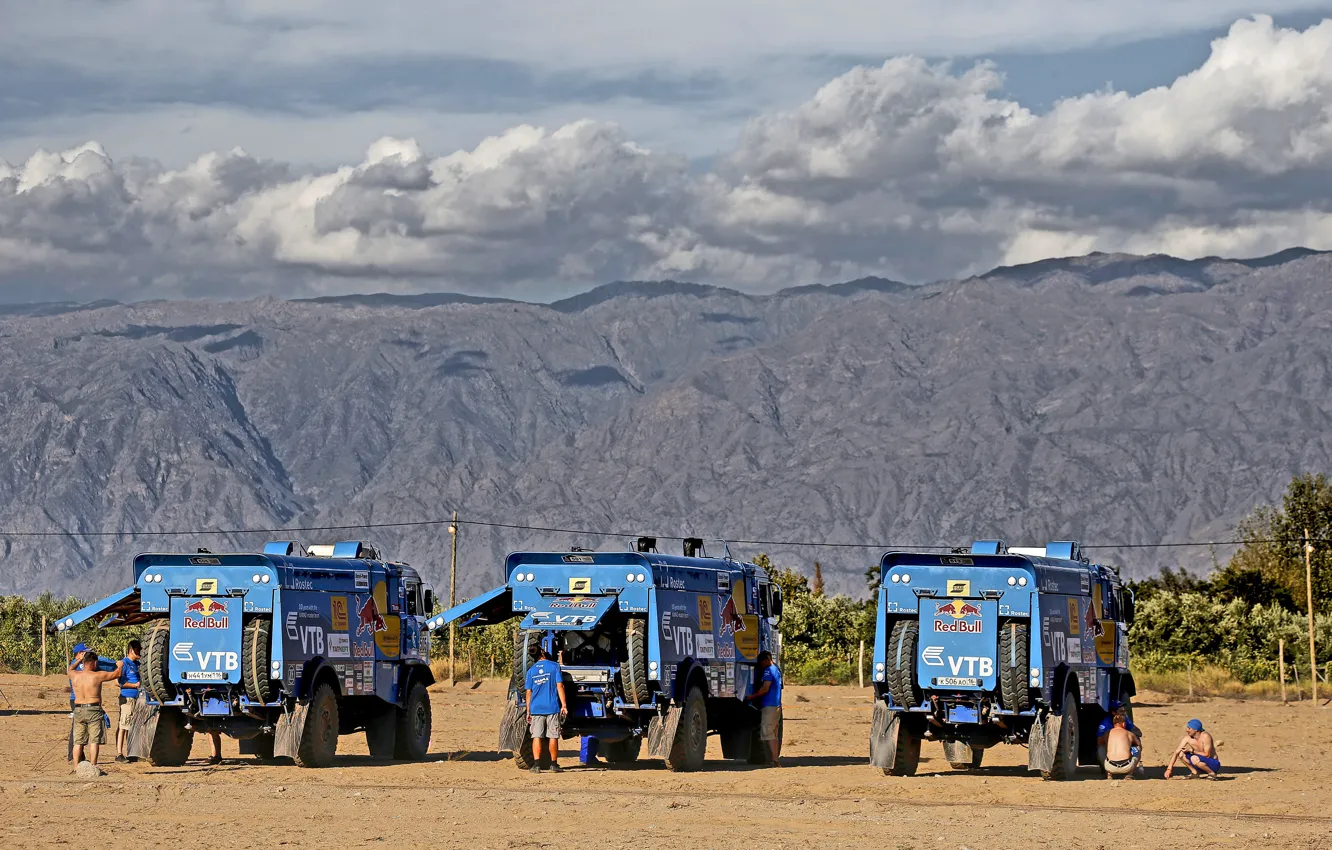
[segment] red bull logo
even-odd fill
[[[355,635],[359,636],[367,632],[373,633],[387,630],[387,623],[380,613],[373,595],[367,597],[366,601],[362,604],[357,596],[358,608],[358,627]]]
[[[185,606],[182,626],[186,629],[226,629],[229,625],[229,617],[220,615],[226,615],[228,611],[228,603],[223,600],[211,598],[196,599]]]
[[[935,633],[971,633],[978,634],[982,632],[983,621],[979,619],[983,611],[975,604],[959,599],[955,599],[938,604],[935,616],[934,629]]]
[[[730,595],[721,612],[721,633],[725,634],[745,631],[746,627],[743,618],[738,612],[733,595]]]

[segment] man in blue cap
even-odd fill
[[[1190,720],[1186,725],[1185,735],[1166,768],[1165,778],[1171,778],[1174,765],[1181,760],[1190,771],[1192,776],[1201,775],[1210,780],[1215,780],[1221,767],[1212,736],[1205,730],[1201,721],[1195,718]]]

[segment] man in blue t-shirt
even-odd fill
[[[139,664],[141,649],[140,640],[134,639],[128,642],[119,679],[120,688],[119,701],[120,709],[117,736],[117,755],[114,761],[122,763],[128,761],[128,734],[139,692],[140,679]]]
[[[543,647],[540,652],[540,659],[528,669],[525,684],[527,709],[533,745],[532,773],[541,773],[542,743],[543,739],[549,742],[550,771],[564,772],[558,763],[558,741],[561,735],[561,722],[567,714],[567,704],[560,666],[552,660],[549,652]]]
[[[781,672],[773,660],[770,652],[765,650],[759,653],[757,660],[757,666],[760,676],[752,693],[747,699],[754,702],[760,709],[760,739],[768,744],[770,752],[770,766],[780,767],[782,699],[783,686]]]

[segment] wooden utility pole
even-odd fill
[[[47,616],[43,614],[41,629],[41,648],[42,657],[41,672],[43,679],[47,674]]]
[[[858,676],[859,686],[862,690],[864,687],[864,659],[865,641],[862,639],[859,643],[858,668]]]
[[[453,608],[456,604],[456,581],[457,547],[458,530],[457,525],[457,510],[452,513],[452,522],[449,527],[449,532],[451,536],[451,561],[449,607]],[[455,648],[456,626],[451,621],[449,637],[449,683],[452,688],[456,680],[455,659]]]
[[[1287,704],[1287,697],[1285,673],[1284,642],[1283,638],[1279,640],[1279,674],[1281,690],[1281,695],[1283,704]]]
[[[1311,563],[1311,555],[1314,549],[1310,539],[1309,529],[1305,528],[1305,535],[1306,586],[1307,598],[1310,658],[1311,678],[1311,695],[1313,707],[1317,707],[1317,684],[1316,661],[1315,628],[1315,617],[1312,592]]]

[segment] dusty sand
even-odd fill
[[[725,763],[714,740],[705,772],[673,775],[656,759],[617,769],[579,769],[566,748],[563,775],[530,776],[493,752],[505,683],[432,687],[434,734],[428,763],[372,762],[360,733],[340,739],[338,766],[320,772],[240,758],[234,742],[224,738],[224,764],[205,767],[206,739],[199,736],[190,764],[173,769],[102,762],[108,775],[93,781],[77,779],[64,758],[68,725],[63,679],[0,675],[0,703],[0,847],[108,846],[310,847],[639,847],[645,842],[672,847],[812,847],[852,845],[893,848],[1097,848],[1221,846],[1332,847],[1332,785],[1323,774],[1332,744],[1332,710],[1267,702],[1213,699],[1188,703],[1142,693],[1136,708],[1152,779],[1109,783],[1085,768],[1078,782],[1048,783],[1025,773],[1023,748],[1002,747],[986,751],[986,767],[974,775],[951,771],[938,744],[925,744],[920,773],[914,778],[886,777],[867,765],[869,691],[831,687],[788,687],[784,769],[759,769]],[[1161,780],[1162,768],[1187,718],[1200,716],[1217,738],[1228,776],[1221,782]]]

